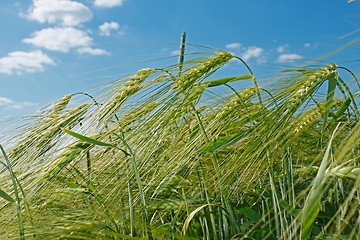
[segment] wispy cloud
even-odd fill
[[[312,45],[310,43],[306,43],[305,42],[304,47],[310,47]]]
[[[12,73],[20,74],[24,72],[34,72],[43,71],[45,64],[51,65],[55,65],[54,61],[41,51],[37,49],[37,51],[26,52],[18,51],[9,53],[8,55],[0,59],[0,73],[3,73],[11,75]]]
[[[228,49],[236,50],[240,49],[242,45],[239,43],[228,43],[230,44],[226,44],[225,47]]]
[[[33,4],[28,11],[27,16],[28,19],[35,20],[41,23],[50,23],[52,24],[59,23],[64,26],[76,26],[84,22],[89,21],[92,17],[92,13],[88,7],[79,2],[67,0],[33,0]]]
[[[294,54],[283,54],[278,57],[278,61],[281,62],[291,62],[295,60],[302,59],[303,57],[301,55],[293,53]]]
[[[117,22],[111,21],[113,22],[105,22],[101,25],[99,27],[101,37],[102,36],[110,36],[111,34],[111,32],[115,31],[117,35],[123,35],[128,26],[126,25],[120,26]]]
[[[13,100],[9,99],[10,98],[0,97],[0,106],[1,106],[13,103]]]
[[[26,101],[24,102],[13,102],[12,104],[8,104],[7,107],[7,108],[14,109],[20,109],[28,107],[37,106],[38,104]]]
[[[109,7],[122,6],[122,5],[125,0],[95,0],[94,3],[95,6],[100,7]]]
[[[16,102],[8,98],[4,97],[0,97],[0,106],[1,108],[10,109],[20,109],[26,107],[36,106],[38,104],[30,102],[26,101],[22,102]]]
[[[287,44],[283,45],[282,45],[277,48],[277,52],[280,53],[286,52],[285,51],[287,47],[288,49],[289,45]]]
[[[88,36],[87,32],[75,29],[71,27],[64,28],[60,28],[56,27],[57,28],[49,28],[43,29],[32,34],[32,38],[23,39],[23,42],[31,44],[35,46],[44,48],[50,50],[54,51],[69,52],[70,49],[80,47],[87,47],[91,45],[93,40],[90,36]]]
[[[248,47],[244,53],[243,52],[242,59],[245,61],[247,61],[251,59],[252,58],[257,58],[261,57],[262,53],[263,53],[264,49],[261,48],[256,46],[250,46],[252,47]]]
[[[171,50],[171,55],[179,55],[180,54],[180,50],[173,50],[172,52]]]
[[[88,54],[96,56],[103,55],[110,55],[110,53],[105,50],[97,48],[85,47],[81,48],[80,48],[76,51],[79,52],[81,54]]]

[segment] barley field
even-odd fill
[[[0,171],[0,235],[2,239],[243,239],[360,239],[360,176],[359,154],[360,128],[358,102],[360,86],[355,74],[344,66],[334,63],[314,62],[282,71],[260,83],[247,64],[237,56],[221,50],[206,49],[206,54],[186,54],[183,42],[179,60],[173,65],[142,69],[90,92],[67,95],[33,115],[23,119],[23,124],[14,131],[7,147],[1,146]],[[216,78],[216,72],[223,69],[231,61],[237,61],[245,67],[239,75]]]

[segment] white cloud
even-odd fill
[[[277,52],[282,53],[284,52],[286,48],[288,48],[289,45],[287,43],[286,45],[282,45],[277,48]]]
[[[4,97],[0,97],[0,106],[1,106],[13,103],[14,102],[10,99]]]
[[[171,50],[171,55],[179,55],[180,53],[180,51],[178,50],[173,50],[172,52]]]
[[[10,75],[14,73],[20,74],[23,72],[31,72],[44,71],[44,64],[52,65],[56,65],[51,58],[50,58],[40,50],[35,51],[27,52],[18,51],[9,53],[6,57],[0,58],[0,73],[4,73]]]
[[[248,47],[242,56],[242,59],[245,61],[251,60],[250,59],[255,57],[256,58],[260,57],[263,52],[263,49],[259,47],[253,46],[249,47]]]
[[[35,46],[44,48],[50,50],[56,51],[67,52],[72,48],[82,47],[86,47],[90,46],[93,40],[92,38],[88,36],[86,32],[72,28],[71,26],[66,28],[51,28],[43,29],[32,34],[33,38],[29,38],[23,39],[23,42],[35,45]]]
[[[25,107],[30,107],[38,105],[35,103],[30,102],[26,101],[24,102],[13,102],[12,104],[8,104],[7,107],[11,109],[21,109]]]
[[[225,47],[229,49],[240,49],[241,45],[240,43],[229,43],[231,44],[226,44]]]
[[[294,60],[300,59],[304,58],[300,55],[296,54],[283,54],[279,56],[278,59],[279,62],[292,62]]]
[[[118,30],[120,26],[117,22],[111,21],[113,22],[103,22],[105,23],[99,26],[100,34],[102,36],[109,36],[111,35],[111,31],[114,30]]]
[[[305,42],[304,47],[310,47],[312,45],[310,43],[306,43]]]
[[[26,101],[22,102],[16,102],[8,98],[4,97],[0,97],[0,107],[2,107],[6,109],[20,109],[26,107],[30,107],[38,105],[35,103],[30,102]]]
[[[121,6],[125,0],[95,0],[94,3],[95,6],[100,7],[110,7]]]
[[[81,54],[89,54],[97,56],[100,55],[109,55],[110,53],[102,49],[97,48],[83,47],[84,48],[79,48],[77,51]]]
[[[75,1],[65,0],[33,0],[33,5],[28,11],[27,19],[35,20],[41,23],[59,23],[65,26],[75,26],[88,21],[92,18],[92,13],[89,8],[81,3]]]

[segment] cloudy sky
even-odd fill
[[[349,3],[345,0],[307,0],[299,1],[279,0],[275,1],[261,0],[254,1],[240,0],[217,1],[213,0],[156,0],[152,1],[142,0],[2,0],[0,4],[0,83],[0,120],[7,116],[32,113],[50,101],[54,101],[63,95],[93,89],[119,77],[145,67],[162,67],[175,63],[179,40],[183,31],[187,31],[187,43],[198,44],[226,50],[236,54],[245,60],[255,71],[255,75],[264,76],[278,70],[280,65],[290,65],[328,53],[354,40],[359,38],[360,14],[360,1]],[[337,62],[358,59],[359,49],[355,46],[335,55],[328,56],[328,60]],[[170,56],[175,57],[162,62],[138,63]],[[236,71],[238,67],[234,62],[228,71]],[[189,46],[189,51],[195,52],[202,49]]]

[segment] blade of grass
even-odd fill
[[[183,226],[182,233],[184,235],[186,235],[186,233],[189,227],[190,223],[196,214],[204,208],[208,206],[209,205],[211,204],[206,204],[204,205],[203,205],[197,208],[190,213],[186,219]]]
[[[103,146],[115,148],[122,151],[126,156],[131,155],[125,151],[126,150],[121,149],[116,146],[106,143],[96,140],[80,134],[64,128],[62,128],[63,131],[72,136],[78,139],[88,143],[100,146]]]
[[[252,79],[253,77],[253,75],[242,75],[244,76],[236,77],[230,77],[218,79],[207,81],[202,82],[199,84],[203,84],[208,86],[206,87],[214,87],[226,84],[227,83],[239,80],[243,80]]]
[[[12,198],[6,193],[1,189],[0,190],[0,197],[1,197],[10,202],[14,202],[16,201]]]
[[[326,177],[326,170],[331,147],[333,139],[337,129],[340,124],[340,122],[332,134],[327,147],[326,151],[322,160],[317,174],[313,182],[313,184],[305,201],[304,206],[302,210],[301,229],[301,234],[300,238],[305,240],[310,238],[314,222],[318,215],[322,194],[323,187]]]
[[[15,178],[15,175],[13,171],[9,160],[4,149],[3,148],[1,144],[0,143],[0,148],[1,150],[7,165],[10,175],[12,181],[12,185],[13,185],[16,203],[17,218],[19,231],[20,239],[23,240],[25,239],[24,234],[24,229],[23,222],[21,216],[21,212],[20,201],[18,193],[17,186]]]
[[[119,228],[113,217],[110,214],[106,208],[105,205],[103,198],[98,194],[96,190],[94,185],[92,184],[90,180],[85,177],[78,169],[73,166],[72,168],[79,177],[87,184],[88,188],[89,191],[93,194],[100,205],[103,208],[105,216],[107,216],[110,220],[114,226],[117,232],[119,233]]]
[[[26,212],[28,213],[29,221],[32,227],[34,228],[34,225],[32,220],[32,216],[30,210],[29,205],[26,198],[25,193],[20,183],[20,182],[16,176],[17,175],[14,175],[16,182],[19,187],[21,193],[23,197],[23,200]],[[8,166],[4,163],[5,162],[0,161],[1,164],[5,166],[4,167],[8,169],[9,170]]]
[[[117,134],[113,134],[115,135],[122,141],[130,155],[133,168],[136,179],[138,186],[140,197],[143,209],[144,216],[146,223],[146,230],[149,235],[149,239],[152,239],[152,235],[150,229],[148,229],[150,226],[150,219],[149,219],[146,205],[145,194],[144,194],[142,185],[136,162],[135,157],[130,147],[127,143],[123,137]]]
[[[249,219],[255,222],[259,222],[258,221],[262,220],[262,219],[261,215],[260,215],[252,209],[246,206],[247,207],[243,207],[239,209],[237,209]]]

